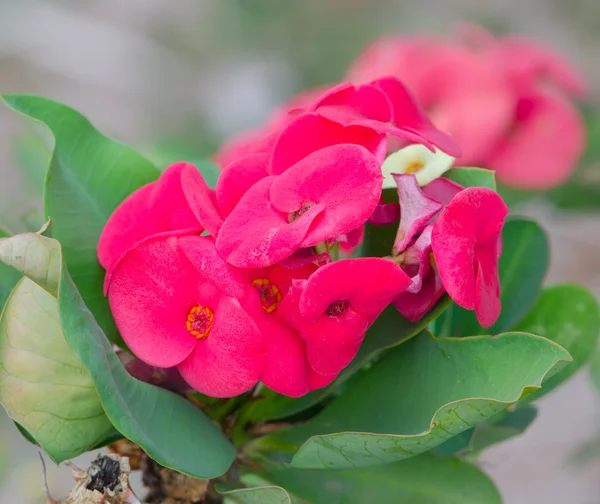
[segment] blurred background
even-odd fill
[[[340,80],[346,68],[366,43],[384,34],[425,32],[451,34],[459,22],[477,22],[497,32],[515,32],[534,37],[558,49],[583,70],[592,85],[591,103],[598,102],[600,83],[600,8],[599,0],[423,0],[302,0],[0,0],[0,92],[36,93],[64,102],[85,114],[102,132],[132,145],[163,165],[181,159],[191,160],[211,154],[225,137],[260,123],[274,106],[294,93],[311,86]],[[500,488],[507,504],[600,504],[600,414],[600,398],[586,369],[539,403],[539,416],[524,435],[485,451],[480,463]],[[587,285],[600,298],[600,220],[593,212],[561,212],[548,204],[531,202],[518,210],[538,219],[551,236],[552,262],[548,283],[572,281]],[[8,216],[1,224],[20,232],[41,206],[40,171],[46,154],[44,145],[23,134],[25,127],[10,110],[0,107],[0,215]],[[0,415],[0,503],[43,504],[40,462],[35,448],[23,440],[3,411]],[[55,498],[67,494],[71,486],[66,469],[48,465],[49,483]]]

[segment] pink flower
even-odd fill
[[[124,252],[135,245],[138,241],[158,233],[192,228],[201,233],[205,228],[215,234],[222,220],[217,209],[214,191],[207,186],[199,172],[193,165],[181,162],[168,167],[161,175],[158,180],[140,188],[123,201],[109,218],[101,234],[98,246],[98,257],[100,263],[109,273]]]
[[[569,63],[549,49],[523,38],[509,36],[496,38],[482,29],[470,29],[460,41],[450,41],[435,37],[390,37],[381,39],[370,45],[350,69],[348,75],[351,81],[361,83],[389,75],[400,78],[414,94],[419,104],[427,110],[436,126],[451,135],[464,151],[458,161],[462,165],[476,165],[495,170],[500,181],[513,186],[528,189],[543,189],[562,184],[575,168],[584,146],[584,131],[580,115],[571,102],[573,97],[581,97],[586,89],[583,78]]]
[[[294,282],[291,291],[279,307],[279,315],[291,326],[297,329],[306,345],[306,353],[309,364],[315,371],[323,375],[336,375],[353,359],[361,344],[366,331],[384,309],[396,296],[410,285],[410,280],[398,265],[387,259],[375,258],[361,258],[336,261],[320,268],[306,280]]]
[[[111,309],[124,340],[135,355],[149,365],[164,368],[177,366],[184,379],[196,390],[215,397],[229,397],[245,392],[257,383],[263,371],[266,353],[265,340],[258,327],[242,305],[246,289],[238,274],[216,254],[211,238],[192,236],[182,237],[182,233],[172,232],[152,236],[139,242],[122,256],[112,273],[108,293]],[[180,240],[194,240],[194,249],[188,252],[195,264],[191,262],[180,245]]]
[[[307,155],[280,175],[263,178],[249,189],[227,218],[220,230],[216,243],[219,253],[229,262],[237,267],[255,268],[273,265],[289,257],[300,248],[313,246],[349,232],[366,222],[376,206],[381,192],[382,176],[377,159],[363,147],[350,144],[341,144],[325,148]]]
[[[500,313],[500,288],[498,276],[498,260],[501,253],[501,232],[508,209],[498,194],[489,189],[472,187],[459,192],[444,209],[434,223],[431,238],[431,247],[443,286],[454,301],[464,308],[475,311],[480,324],[485,327],[493,325]]]
[[[308,362],[305,343],[298,332],[287,324],[280,316],[280,304],[288,297],[294,281],[305,280],[318,268],[314,265],[308,264],[298,268],[288,268],[277,265],[269,268],[245,271],[249,286],[243,303],[245,308],[265,336],[267,354],[261,380],[269,388],[287,396],[298,397],[310,391],[328,385],[338,374],[325,376],[316,372]]]

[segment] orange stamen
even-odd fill
[[[189,312],[186,322],[186,328],[192,335],[199,339],[207,337],[210,333],[212,327],[214,316],[212,309],[201,305],[196,305]]]
[[[260,278],[252,281],[252,284],[258,292],[260,296],[260,301],[262,306],[266,313],[271,313],[275,311],[282,298],[282,296],[277,286],[273,284],[271,284],[269,280],[265,278]]]

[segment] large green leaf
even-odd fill
[[[568,352],[555,343],[539,336],[521,333],[506,333],[495,337],[485,336],[458,338],[434,339],[426,332],[391,350],[359,377],[321,413],[305,424],[258,439],[249,445],[250,453],[274,451],[288,453],[301,446],[293,458],[292,466],[309,468],[334,468],[357,467],[389,463],[419,454],[430,449],[451,437],[493,416],[539,386],[550,371],[556,371],[558,362],[571,360]]]
[[[20,423],[35,440],[57,463],[77,456],[97,446],[113,432],[114,428],[106,416],[90,375],[71,349],[65,340],[61,326],[57,299],[28,278],[23,278],[10,295],[0,321],[0,401],[12,419]]]
[[[600,310],[597,302],[593,295],[585,288],[574,285],[557,285],[545,289],[525,318],[517,324],[515,330],[533,333],[547,338],[557,343],[569,351],[573,359],[571,364],[544,382],[543,388],[527,397],[528,401],[534,400],[551,391],[570,377],[589,361],[594,352],[600,332]]]
[[[496,184],[494,171],[481,168],[471,167],[460,167],[451,169],[444,174],[444,178],[447,178],[465,187],[485,187],[496,191]]]
[[[158,177],[160,172],[152,163],[132,149],[100,134],[84,116],[67,106],[39,96],[6,94],[2,97],[9,107],[46,125],[54,136],[55,144],[45,182],[44,198],[45,214],[54,220],[53,236],[61,242],[66,263],[81,294],[109,338],[118,342],[118,334],[102,289],[104,272],[97,260],[96,251],[98,239],[106,221],[117,206],[136,189]]]
[[[423,318],[416,322],[411,322],[402,316],[392,304],[381,314],[368,331],[358,353],[351,363],[343,370],[335,381],[327,387],[312,392],[300,398],[295,399],[278,394],[268,389],[261,394],[261,398],[249,405],[248,420],[259,421],[270,419],[282,418],[293,415],[315,405],[335,391],[344,384],[362,367],[375,358],[381,351],[399,344],[411,338],[422,331],[433,320],[445,310],[451,300],[445,295]]]
[[[533,304],[541,289],[549,261],[549,246],[547,236],[535,221],[518,218],[507,221],[502,232],[503,252],[499,262],[499,271],[501,290],[502,311],[497,321],[492,327],[486,328],[481,327],[473,311],[468,311],[454,304],[436,322],[436,334],[442,336],[467,336],[483,334],[496,334],[510,330],[528,311]]]
[[[312,504],[482,504],[501,504],[501,498],[493,483],[481,470],[470,464],[453,457],[441,457],[430,454],[423,454],[411,459],[373,468],[326,470],[317,470],[289,468],[270,470],[266,476],[292,493]]]
[[[25,253],[19,264],[26,265],[22,272],[28,276],[33,271],[32,279],[51,292],[58,276],[58,303],[62,328],[66,341],[90,373],[107,416],[119,432],[142,447],[146,453],[162,465],[199,478],[214,478],[224,473],[230,466],[235,456],[235,450],[215,425],[196,407],[178,395],[137,380],[129,375],[114,352],[111,345],[85,305],[66,269],[56,259],[56,250],[60,251],[60,244],[55,240],[31,232],[4,240],[11,243],[22,243],[30,240],[32,246],[14,247],[18,254]],[[43,264],[47,269],[46,274],[42,275]]]
[[[3,307],[10,294],[11,291],[15,286],[21,277],[21,274],[17,272],[14,268],[0,262],[0,309]],[[0,239],[11,236],[9,232],[0,227]]]

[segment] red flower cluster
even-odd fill
[[[383,178],[381,167],[391,138],[396,146],[417,143],[456,155],[459,151],[451,140],[432,125],[399,81],[389,77],[359,86],[342,84],[315,97],[305,97],[260,131],[220,155],[228,160],[213,191],[194,167],[183,162],[169,167],[158,180],[134,192],[111,216],[102,234],[98,251],[100,263],[107,269],[106,289],[117,326],[132,352],[145,363],[162,368],[177,367],[184,379],[194,388],[207,395],[225,397],[243,393],[260,381],[279,393],[295,397],[329,384],[357,353],[366,331],[390,302],[413,321],[423,315],[445,290],[463,307],[475,309],[482,323],[492,324],[499,312],[497,269],[501,229],[507,208],[494,192],[480,188],[465,189],[441,178],[420,189],[414,175],[397,175],[399,202],[391,217],[399,220],[398,236],[390,258],[369,257],[337,260],[336,249],[341,243],[351,248],[359,244],[364,224],[380,210]]]
[[[495,37],[480,27],[464,27],[458,41],[430,36],[402,36],[381,38],[370,45],[350,68],[347,78],[357,83],[392,74],[402,80],[415,95],[420,105],[427,110],[437,127],[452,135],[464,151],[459,163],[463,166],[481,166],[496,171],[499,180],[515,187],[527,189],[542,189],[554,187],[564,182],[574,170],[584,147],[585,133],[582,119],[572,100],[586,95],[587,88],[584,77],[570,63],[547,47],[525,38],[514,36]]]

